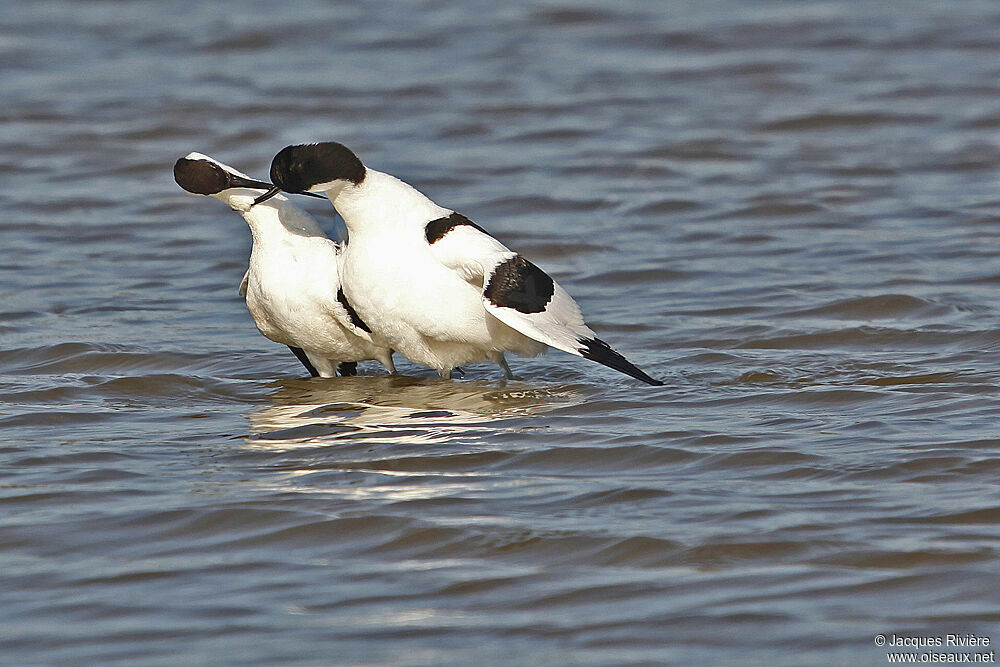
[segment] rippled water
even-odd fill
[[[421,0],[382,6],[300,2],[227,5],[93,1],[0,5],[2,201],[0,224],[0,650],[9,663],[675,663],[886,664],[874,635],[1000,634],[999,428],[1000,8],[994,2],[621,3],[448,3]],[[284,144],[329,138],[345,142],[369,164],[415,184],[443,205],[458,209],[551,272],[580,301],[595,331],[667,385],[656,389],[562,353],[511,362],[523,380],[505,384],[487,363],[452,383],[403,362],[404,376],[310,380],[287,350],[258,336],[236,291],[250,250],[246,224],[219,203],[185,195],[171,180],[172,161],[191,150],[204,151],[259,177]],[[333,234],[339,228],[327,203],[305,201]]]

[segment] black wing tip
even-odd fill
[[[579,339],[580,347],[579,352],[585,358],[599,363],[653,386],[662,386],[664,382],[651,377],[626,359],[622,355],[615,351],[605,342],[596,338],[591,339]]]
[[[352,377],[357,376],[357,362],[340,362],[337,367],[339,375],[343,377]]]

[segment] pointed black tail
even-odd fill
[[[605,341],[596,338],[592,339],[579,339],[581,347],[579,351],[583,357],[592,360],[654,386],[661,386],[664,382],[652,378],[615,351]]]

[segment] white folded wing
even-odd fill
[[[515,330],[532,339],[581,357],[581,339],[593,339],[596,334],[585,325],[579,306],[567,292],[539,268],[522,258],[486,233],[469,224],[462,224],[455,227],[431,244],[431,252],[440,263],[454,271],[466,281],[484,291],[483,304],[487,312]],[[499,267],[510,266],[512,259],[523,275],[507,277],[526,279],[528,290],[506,299],[495,290],[489,296],[486,292]],[[516,304],[517,296],[524,297]],[[551,282],[551,296],[547,288]]]

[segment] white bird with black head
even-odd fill
[[[347,301],[378,337],[413,361],[434,368],[446,379],[454,368],[465,363],[490,360],[500,364],[508,378],[512,377],[504,359],[505,351],[532,357],[550,346],[605,365],[651,385],[662,385],[609,347],[584,322],[579,307],[568,293],[533,263],[509,249],[463,215],[438,205],[414,188],[392,176],[366,167],[351,150],[336,142],[287,146],[274,157],[269,171],[274,187],[255,201],[263,203],[278,192],[326,194],[344,220],[350,237],[342,256],[341,275]]]
[[[395,374],[391,349],[376,342],[367,326],[348,305],[341,286],[338,264],[341,260],[341,246],[329,239],[310,215],[281,195],[270,198],[266,203],[254,205],[254,198],[271,184],[253,180],[231,167],[201,153],[191,153],[177,161],[174,167],[175,181],[187,192],[215,197],[241,214],[251,230],[253,241],[248,270],[241,283],[240,292],[259,331],[270,340],[287,345],[312,376],[331,377],[339,370],[342,375],[356,375],[356,362],[374,359]]]

